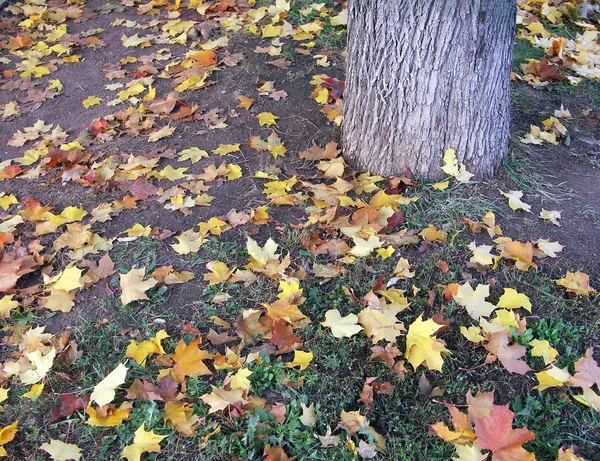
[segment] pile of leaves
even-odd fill
[[[298,10],[291,1],[126,1],[92,8],[83,2],[27,1],[8,6],[9,16],[1,20],[0,89],[17,97],[2,103],[2,120],[14,124],[70,89],[52,74],[81,62],[86,53],[108,47],[102,27],[80,31],[87,21],[110,16],[109,28],[126,28],[116,46],[127,55],[100,68],[111,98],[90,94],[81,101],[82,108],[105,111],[79,133],[70,133],[52,120],[19,125],[6,142],[18,154],[0,163],[0,179],[8,185],[0,197],[0,316],[3,320],[0,402],[4,406],[0,426],[0,456],[20,456],[19,439],[29,428],[28,405],[43,404],[53,407],[44,422],[55,435],[30,449],[56,460],[109,456],[140,460],[186,438],[200,450],[232,445],[236,455],[280,461],[300,456],[317,459],[385,458],[395,455],[374,409],[417,376],[419,393],[435,402],[445,391],[429,383],[452,366],[455,379],[468,370],[456,370],[449,338],[460,338],[460,348],[484,355],[475,368],[494,365],[510,374],[535,378],[527,391],[558,392],[590,411],[600,411],[600,371],[591,347],[576,359],[564,358],[549,340],[527,336],[544,306],[534,305],[522,286],[499,286],[495,272],[528,273],[558,257],[564,246],[548,239],[520,241],[500,226],[494,211],[467,217],[454,235],[440,223],[417,227],[406,220],[407,209],[418,206],[424,195],[462,187],[474,179],[451,148],[439,156],[447,180],[425,185],[408,172],[401,178],[385,178],[351,170],[335,141],[316,143],[304,150],[288,151],[280,114],[256,108],[284,102],[288,96],[276,80],[260,80],[229,108],[199,104],[197,98],[219,84],[219,75],[244,63],[248,56],[230,46],[243,39],[262,39],[253,54],[266,55],[271,68],[289,69],[289,54],[314,62],[307,95],[325,126],[341,127],[344,82],[324,73],[339,56],[318,44],[320,33],[343,34],[347,20],[344,2],[306,4]],[[88,293],[104,293],[120,310],[141,308],[163,294],[194,283],[204,286],[214,313],[200,322],[175,322],[156,331],[109,331],[110,320],[95,319],[95,330],[130,340],[101,371],[80,367],[85,355],[93,356],[97,345],[68,331],[47,330],[44,322],[83,311]],[[549,67],[576,73],[565,77],[575,84],[582,78],[598,78],[594,11],[568,2],[520,2],[520,33],[552,55],[554,60],[529,63],[522,78],[538,86],[552,79]],[[516,423],[508,405],[495,405],[493,392],[468,392],[465,405],[446,403],[454,429],[441,422],[431,423],[432,434],[455,446],[457,460],[535,460],[537,455],[523,446],[537,435]],[[354,341],[361,345],[378,375],[361,377],[362,393],[355,404],[332,417],[303,394],[303,388],[325,371],[314,345],[325,337],[341,349]],[[206,147],[173,148],[168,141],[179,131],[194,129],[199,136],[221,133],[242,118],[259,134]],[[168,264],[118,264],[117,246],[142,241],[159,242]],[[258,192],[255,204],[217,214],[210,211],[224,188],[247,179]],[[569,301],[596,296],[588,275],[575,269],[554,280],[554,291]],[[194,271],[185,265],[213,242],[228,239],[242,243],[236,263],[211,258]],[[574,41],[551,39],[541,21],[559,22],[572,17],[574,7],[586,31]],[[202,207],[210,214],[192,227],[170,229],[170,219],[130,222],[124,218],[152,208],[176,220],[197,215]],[[72,188],[66,207],[21,194],[21,183],[39,187]],[[566,117],[564,110],[525,138],[529,143],[553,142],[567,131],[557,117]],[[390,268],[358,293],[348,282],[361,264],[373,266],[386,263]],[[447,274],[451,281],[422,283],[425,268],[413,260],[447,249],[458,262],[432,257],[439,280]],[[338,285],[343,303],[316,315],[309,307],[317,293]],[[499,191],[515,213],[532,212],[521,191]],[[557,460],[579,460],[575,438],[556,448]],[[260,300],[229,308],[236,289],[254,293]],[[68,442],[71,432],[100,427],[91,441]],[[284,246],[282,228],[299,233],[301,249]],[[145,141],[135,152],[111,148],[125,138]],[[542,210],[538,217],[560,226],[560,210]],[[302,216],[293,226],[281,218],[283,209],[294,209]],[[289,440],[307,433],[308,454]],[[465,252],[457,255],[456,239],[466,235],[470,241]],[[118,436],[128,442],[115,454]],[[254,163],[245,161],[244,153],[262,159]],[[82,203],[84,195],[106,198]]]

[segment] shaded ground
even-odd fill
[[[190,196],[198,177],[173,181],[148,177],[155,193],[114,214],[111,220],[91,223],[90,230],[114,242],[109,254],[119,274],[144,266],[147,274],[164,265],[193,272],[195,278],[183,284],[161,285],[148,291],[149,300],[122,305],[117,274],[76,293],[71,312],[50,312],[35,304],[42,293],[42,273],[59,274],[70,261],[65,250],[51,251],[59,232],[39,237],[46,259],[39,269],[18,280],[15,292],[22,304],[4,326],[45,325],[54,335],[70,329],[84,356],[48,375],[41,398],[32,402],[19,397],[31,387],[13,381],[0,428],[19,418],[19,436],[8,452],[17,459],[45,459],[39,445],[55,437],[81,446],[85,459],[117,459],[141,423],[165,437],[161,455],[145,453],[144,459],[261,459],[266,445],[279,446],[300,459],[354,459],[357,455],[343,443],[326,451],[317,440],[329,428],[351,441],[338,426],[341,412],[360,410],[387,442],[387,452],[376,455],[381,459],[452,459],[454,447],[429,434],[429,425],[448,417],[442,402],[464,404],[467,390],[495,391],[497,405],[510,404],[518,427],[528,426],[538,437],[526,447],[541,460],[554,460],[561,445],[577,445],[587,460],[600,457],[598,413],[578,403],[561,387],[537,393],[535,376],[510,373],[500,363],[483,365],[488,351],[466,342],[458,327],[474,323],[465,310],[441,297],[444,286],[453,283],[490,284],[494,303],[508,286],[528,295],[534,307],[527,327],[514,341],[525,346],[530,338],[550,341],[560,354],[558,366],[570,369],[591,345],[600,344],[599,296],[573,297],[554,283],[569,271],[584,271],[597,289],[600,272],[600,138],[600,85],[591,81],[574,88],[561,83],[537,90],[522,82],[514,82],[511,150],[498,177],[490,182],[454,183],[443,192],[417,182],[402,193],[420,199],[403,207],[404,221],[400,227],[420,231],[431,223],[448,234],[448,242],[397,247],[390,260],[372,256],[347,265],[348,273],[330,278],[315,278],[313,264],[341,264],[337,255],[313,253],[307,243],[315,229],[323,239],[344,237],[332,226],[298,228],[315,210],[316,199],[305,200],[296,207],[275,205],[264,193],[266,179],[253,177],[260,170],[284,181],[296,177],[310,185],[333,183],[297,153],[340,139],[339,127],[329,121],[311,95],[316,85],[310,82],[319,73],[343,81],[343,27],[325,27],[306,56],[295,50],[301,43],[285,37],[279,56],[254,52],[273,43],[244,31],[224,34],[215,26],[198,43],[229,35],[229,46],[216,48],[217,67],[208,87],[178,94],[182,107],[198,106],[197,116],[174,120],[171,114],[156,116],[155,126],[136,137],[123,128],[103,143],[85,131],[98,119],[135,105],[106,106],[123,88],[108,90],[106,85],[152,75],[159,102],[176,87],[167,65],[186,55],[193,40],[181,44],[154,43],[149,48],[122,47],[121,36],[160,34],[152,20],[166,20],[168,12],[161,6],[155,15],[139,14],[139,3],[109,11],[104,1],[88,1],[79,20],[67,21],[73,41],[100,27],[102,44],[73,48],[81,62],[60,64],[49,75],[29,80],[6,74],[0,81],[0,104],[18,100],[22,114],[0,123],[1,161],[22,157],[26,148],[6,145],[14,133],[40,120],[60,126],[69,133],[68,143],[78,138],[91,158],[84,168],[114,159],[161,157],[158,169],[187,167],[186,175],[201,175],[209,165],[223,163],[241,165],[241,179],[208,181],[211,206],[193,206],[188,214],[167,209],[156,198],[177,186]],[[264,351],[263,363],[252,363],[252,392],[267,403],[262,413],[230,410],[211,416],[200,398],[222,384],[228,371],[214,368],[211,376],[190,376],[183,391],[201,421],[192,438],[184,437],[165,422],[161,401],[137,399],[129,420],[115,428],[88,426],[83,410],[48,424],[48,415],[65,393],[86,394],[120,362],[131,339],[141,343],[163,328],[173,337],[165,342],[171,353],[180,338],[193,336],[184,324],[197,328],[204,338],[213,329],[236,337],[227,345],[241,354]],[[401,313],[406,327],[422,313],[427,320],[440,311],[453,322],[441,336],[452,353],[445,361],[443,373],[409,367],[404,379],[381,363],[368,361],[373,343],[363,334],[339,340],[320,325],[326,311],[337,308],[343,315],[360,312],[366,296],[382,276],[388,282],[400,255],[410,261],[416,278],[400,280],[395,286],[410,295],[411,309]],[[293,261],[285,275],[299,278],[305,300],[300,309],[313,323],[293,331],[301,337],[301,349],[314,353],[314,361],[303,371],[284,367],[294,355],[267,342],[239,344],[235,324],[245,312],[276,300],[277,283],[264,276],[251,284],[225,282],[210,286],[203,278],[210,260],[241,268],[248,263],[247,236],[263,245],[270,236]],[[89,212],[99,205],[121,200],[131,193],[122,180],[90,185],[84,181],[62,181],[64,171],[73,165],[52,165],[35,178],[4,179],[1,186],[20,201],[2,216],[16,214],[30,197],[58,211],[79,205]],[[471,234],[461,219],[479,220],[491,209],[506,236],[525,243],[546,238],[566,246],[557,258],[536,259],[538,270],[518,271],[505,259],[489,271],[468,267],[470,241],[493,245],[487,234]],[[211,236],[198,251],[183,256],[173,251],[174,236],[214,217],[223,218],[231,210],[245,211],[269,204],[269,224],[248,223]],[[570,137],[558,145],[528,146],[520,142],[531,126],[551,116],[563,104],[574,117],[564,121]],[[376,395],[372,409],[358,402],[366,378],[374,376],[397,387],[392,396]],[[274,130],[288,149],[283,158],[257,151],[246,144],[253,135],[265,139]],[[222,2],[226,11],[202,17],[193,9],[183,9],[180,20],[221,21],[248,9]],[[55,78],[65,87],[53,99],[28,103],[26,87],[42,90]],[[521,190],[533,213],[513,212],[497,190]],[[129,360],[128,387],[134,378],[154,380],[162,365],[154,361],[145,369]],[[299,13],[310,2],[293,2],[288,19],[293,26],[319,19],[319,13]],[[300,423],[301,404],[316,403],[318,421],[314,429]],[[195,146],[211,154],[195,163],[177,161],[177,153]],[[108,81],[104,75],[128,55],[139,60],[122,66],[128,76]],[[16,20],[3,19],[0,44],[21,33]],[[419,390],[421,373],[445,392],[435,398]],[[130,238],[123,233],[137,223],[155,229],[151,237]],[[177,126],[174,134],[149,144],[146,135],[166,125]],[[257,90],[268,80],[288,96],[276,101]],[[542,209],[562,211],[560,228],[537,217]],[[33,222],[25,222],[14,237],[28,243],[35,239]],[[275,126],[258,126],[257,114],[268,111],[279,117]],[[221,144],[240,144],[240,151],[220,157],[211,152]],[[277,420],[270,404],[286,405],[285,423]],[[237,108],[240,95],[256,99],[250,110]],[[81,102],[91,95],[102,98],[102,104],[85,109]],[[170,49],[170,59],[143,58],[165,47]],[[545,368],[541,359],[528,354],[527,361],[537,372]],[[226,355],[225,345],[205,342],[206,349]],[[282,57],[291,62],[286,70],[266,62]],[[292,193],[314,197],[314,190],[297,185]],[[353,438],[373,445],[373,436],[362,432]],[[217,329],[214,315],[233,326]],[[319,54],[328,56],[327,67],[317,65]],[[149,26],[129,24],[113,25],[117,18]],[[380,182],[382,190],[393,191],[392,182]],[[355,211],[350,206],[340,206],[340,215]],[[353,182],[354,174],[346,168],[343,178]],[[442,260],[449,265],[447,273],[436,267]],[[9,328],[2,333],[5,344],[13,333]],[[336,5],[328,15],[339,14],[343,5]],[[19,60],[5,49],[0,56]],[[369,202],[369,193],[353,195]],[[1,64],[3,71],[14,69],[12,64]],[[104,251],[85,259],[97,261]],[[214,301],[223,292],[231,298]],[[157,69],[143,68],[146,61]]]

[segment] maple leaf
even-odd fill
[[[235,107],[238,108],[242,108],[248,110],[249,110],[255,101],[255,99],[241,95],[237,97],[240,101],[240,103]]]
[[[52,416],[49,421],[51,423],[63,417],[70,416],[75,412],[86,408],[89,402],[89,395],[81,398],[72,393],[68,393],[66,394],[62,394],[60,398],[60,403],[59,407],[50,409],[52,412]]]
[[[231,276],[234,272],[236,268],[229,269],[225,263],[218,261],[210,261],[206,266],[211,272],[203,276],[205,280],[209,282],[209,286],[213,285],[217,285],[226,282]]]
[[[557,242],[551,242],[546,239],[539,239],[533,243],[535,243],[537,247],[534,251],[535,256],[540,258],[547,257],[556,258],[558,253],[560,253],[563,249],[565,247]]]
[[[18,419],[8,426],[0,428],[0,457],[9,456],[4,446],[5,445],[10,442],[14,439],[18,431]]]
[[[489,285],[479,284],[474,291],[468,281],[465,284],[459,287],[457,292],[454,296],[454,300],[460,305],[464,307],[472,318],[479,320],[482,316],[487,317],[498,307],[484,300],[489,296]]]
[[[527,271],[531,267],[537,268],[537,265],[532,262],[533,258],[533,246],[531,242],[524,244],[517,241],[504,241],[502,244],[502,254],[506,259],[515,260],[515,267],[520,270]]]
[[[457,457],[452,458],[453,461],[485,461],[488,457],[488,453],[484,454],[478,446],[476,444],[472,445],[455,445]]]
[[[276,125],[277,121],[280,117],[277,116],[269,112],[262,112],[257,116],[259,123],[260,126],[267,126]]]
[[[511,309],[523,308],[531,312],[532,307],[531,302],[525,294],[519,293],[514,289],[510,288],[505,288],[504,293],[500,298],[496,306],[500,308]]]
[[[492,334],[488,343],[484,346],[489,353],[485,363],[493,362],[497,357],[509,372],[523,375],[532,370],[521,358],[526,354],[526,347],[516,343],[509,346],[508,333],[504,330]]]
[[[571,384],[585,389],[589,388],[595,384],[600,388],[600,368],[593,358],[593,354],[594,350],[591,346],[586,352],[587,353],[575,363],[575,374],[571,380]]]
[[[172,358],[175,363],[173,370],[174,377],[180,382],[182,382],[186,376],[207,375],[212,374],[202,360],[211,359],[215,356],[205,351],[199,349],[200,338],[196,338],[188,345],[181,339],[177,346],[176,345],[175,353]]]
[[[188,403],[174,401],[170,401],[165,404],[164,411],[165,413],[164,422],[186,437],[192,437],[195,433],[197,428],[197,424],[200,417],[193,414],[193,406]]]
[[[294,359],[292,362],[288,362],[284,365],[288,368],[293,368],[298,366],[300,370],[304,370],[309,365],[313,358],[313,352],[307,352],[296,350],[294,352]]]
[[[361,331],[364,327],[357,325],[358,317],[354,314],[349,314],[343,318],[337,308],[335,310],[330,310],[325,313],[325,321],[320,323],[326,327],[330,327],[332,335],[337,338],[350,337]]]
[[[0,300],[0,318],[6,318],[4,319],[10,318],[11,311],[19,306],[19,302],[13,300],[13,295],[4,295]]]
[[[512,429],[514,414],[507,406],[493,406],[488,416],[482,419],[475,419],[475,432],[477,436],[477,444],[480,448],[492,451],[492,461],[535,461],[535,455],[526,451],[521,445],[535,439],[535,434],[526,428]]]
[[[543,209],[542,210],[539,215],[540,218],[546,220],[550,221],[553,224],[560,227],[561,211],[550,211]]]
[[[472,426],[468,420],[467,414],[461,412],[453,405],[446,404],[446,407],[450,413],[454,430],[450,430],[442,421],[429,426],[436,432],[436,434],[445,441],[453,443],[459,446],[472,444],[475,439],[475,434]]]
[[[451,353],[442,342],[432,335],[443,326],[430,319],[422,321],[422,313],[409,327],[406,339],[406,348],[405,355],[409,363],[416,369],[424,363],[426,363],[427,367],[433,370],[442,371],[443,362],[442,353]]]
[[[156,142],[161,139],[168,136],[172,135],[175,130],[176,130],[176,126],[166,125],[160,129],[151,133],[150,134],[148,138],[148,142]]]
[[[222,388],[212,386],[212,392],[201,396],[200,399],[206,404],[210,406],[209,414],[224,410],[231,405],[234,405],[238,403],[245,404],[248,402],[243,397],[243,391],[240,389],[236,389],[228,391]]]
[[[157,283],[156,279],[150,278],[145,281],[143,280],[145,275],[145,267],[137,269],[133,269],[126,274],[120,274],[120,285],[122,292],[120,298],[123,305],[126,305],[133,301],[140,300],[149,300],[145,292],[156,285]]]
[[[393,368],[395,363],[395,358],[401,355],[401,351],[390,342],[385,347],[379,346],[372,346],[371,349],[372,353],[368,360],[371,361],[378,359],[382,359],[385,363],[388,368]]]
[[[445,153],[443,159],[444,165],[441,169],[447,174],[454,177],[459,182],[468,182],[474,175],[466,170],[465,164],[459,164],[457,159],[455,150],[451,148],[448,148]]]
[[[83,100],[82,104],[86,109],[93,106],[98,105],[102,102],[102,99],[98,97],[94,96],[89,96],[89,97],[84,100]]]
[[[146,360],[149,357],[155,354],[166,354],[161,344],[161,341],[169,336],[165,330],[160,330],[155,336],[149,340],[138,343],[131,339],[126,351],[125,357],[132,357],[139,365],[145,366]]]
[[[499,192],[509,200],[509,206],[513,211],[519,210],[523,210],[527,212],[531,212],[531,206],[521,201],[521,199],[523,196],[523,191],[513,191],[505,192],[501,190]]]
[[[151,431],[146,431],[144,427],[146,423],[144,423],[135,431],[134,439],[132,444],[124,448],[121,454],[121,457],[125,458],[129,461],[140,461],[142,454],[148,452],[158,453],[161,451],[160,442],[167,436],[160,436]]]
[[[571,377],[567,369],[562,369],[553,365],[547,369],[542,371],[535,374],[539,384],[533,387],[540,391],[553,387],[566,385]]]
[[[580,296],[588,296],[596,292],[594,288],[590,286],[589,282],[590,280],[589,275],[579,271],[574,272],[567,272],[566,276],[556,281],[556,285],[562,286],[566,288],[568,292],[574,293]]]
[[[217,148],[212,151],[214,154],[222,156],[232,153],[236,152],[240,152],[240,144],[220,144]]]
[[[200,232],[195,232],[191,229],[181,233],[180,235],[175,237],[179,242],[170,246],[179,254],[184,255],[197,252],[204,243],[204,238]]]
[[[81,449],[76,445],[63,442],[55,439],[51,439],[50,443],[43,443],[40,447],[40,449],[48,453],[54,461],[66,461],[71,460],[78,461],[81,457]]]
[[[555,360],[558,355],[558,351],[552,347],[547,340],[542,340],[534,339],[529,342],[530,347],[532,345],[531,355],[535,357],[543,357],[545,365],[547,365],[555,361]]]
[[[494,248],[490,245],[477,245],[475,241],[474,241],[469,245],[469,249],[473,252],[473,256],[470,258],[470,262],[477,263],[483,266],[491,266],[495,261],[497,257],[489,252]]]
[[[101,407],[112,402],[115,397],[116,388],[124,383],[128,369],[125,365],[119,364],[117,367],[95,386],[90,398],[90,402],[96,402]]]
[[[240,368],[230,379],[230,385],[231,389],[239,389],[245,391],[249,389],[251,384],[248,378],[253,373],[251,370],[244,368]]]
[[[373,343],[377,343],[381,340],[385,340],[389,342],[394,342],[398,336],[400,336],[405,329],[404,325],[396,317],[394,312],[389,310],[384,311],[367,307],[358,314],[358,321],[364,328],[365,334],[370,337]]]

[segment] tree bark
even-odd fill
[[[454,148],[460,162],[479,178],[486,178],[495,174],[508,148],[510,105],[509,87],[515,29],[516,0],[349,0],[349,13],[346,86],[344,100],[343,151],[350,164],[375,174],[400,175],[408,168],[415,174],[431,181],[444,177],[441,167],[443,154],[448,147]]]

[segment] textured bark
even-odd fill
[[[489,177],[496,172],[508,147],[510,104],[509,85],[515,29],[516,2],[512,0],[349,0],[349,16],[346,87],[344,98],[343,149],[349,163],[374,174],[400,175],[408,168],[415,174],[432,180],[445,176],[441,170],[443,153],[449,147],[454,148],[460,161],[479,178]]]

